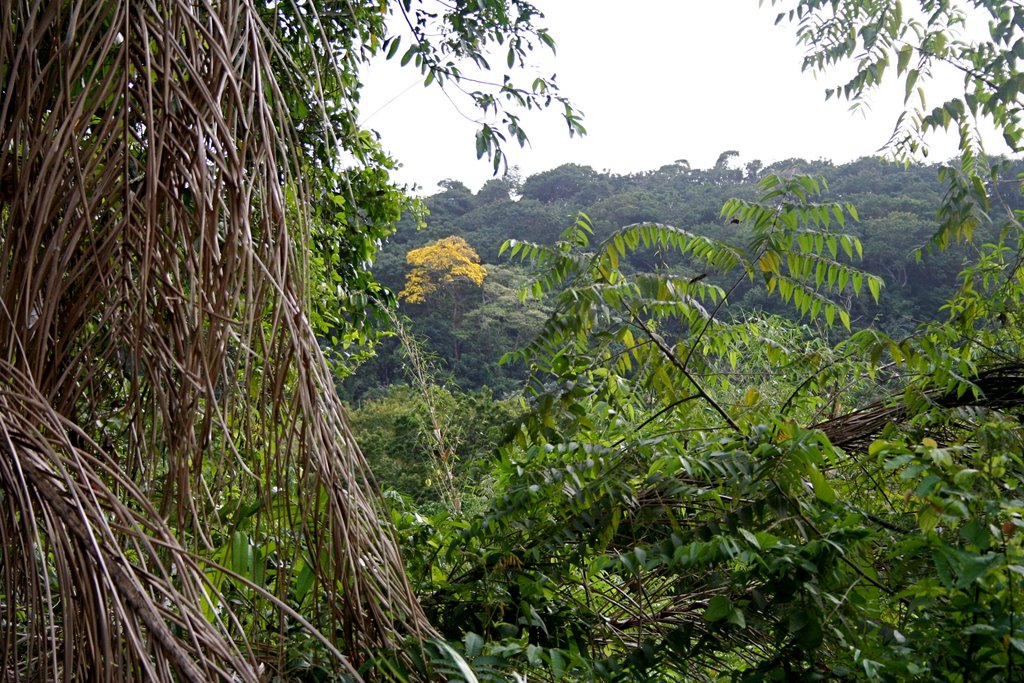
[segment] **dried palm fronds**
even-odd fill
[[[1013,410],[1024,406],[1024,368],[1018,364],[1005,364],[981,370],[976,376],[970,379],[970,384],[963,392],[936,389],[927,392],[921,397],[926,405],[948,408],[967,407],[979,407],[1000,410]],[[913,415],[904,401],[895,401],[891,399],[874,403],[856,411],[820,423],[813,426],[823,431],[834,445],[853,451],[866,451],[872,440],[878,437],[886,426],[892,424],[901,425]]]
[[[298,143],[283,107],[287,56],[256,8],[243,0],[149,3],[120,0],[0,0],[0,486],[0,666],[15,679],[255,680],[261,660],[283,669],[287,636],[297,625],[317,629],[355,661],[405,635],[424,636],[431,631],[405,579],[397,548],[378,513],[374,486],[347,425],[306,314],[302,261],[303,205],[309,189],[299,175]],[[299,614],[289,609],[300,564],[314,582]],[[339,651],[324,645],[339,671],[349,667]]]

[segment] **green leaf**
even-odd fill
[[[400,45],[401,40],[401,36],[396,36],[391,39],[386,56],[386,59],[390,60],[394,57],[398,50]]]
[[[867,280],[869,290],[875,302],[878,303],[880,294],[881,285],[881,281],[874,277],[869,276]]]
[[[411,61],[413,57],[417,52],[417,46],[411,45],[406,51],[403,55],[400,61],[400,65],[404,67]]]
[[[911,44],[907,44],[899,51],[897,59],[897,74],[901,74],[906,70],[913,55],[914,49]]]
[[[960,560],[957,567],[958,579],[956,584],[957,588],[967,588],[977,581],[995,565],[1003,561],[999,554],[991,553],[981,555],[960,551],[959,556]]]
[[[564,658],[558,649],[552,649],[550,652],[550,658],[552,673],[552,675],[556,681],[561,679],[564,675],[566,670],[566,664]]]
[[[486,126],[476,133],[476,153],[478,159],[483,157],[486,153],[488,149],[488,139],[487,135],[488,129]]]
[[[719,595],[711,598],[708,603],[703,615],[704,620],[710,623],[714,623],[726,619],[731,613],[733,609],[732,604],[728,597]]]
[[[821,644],[823,637],[820,620],[815,611],[800,611],[790,612],[788,620],[788,629],[793,635],[797,642],[805,648],[811,649],[816,648]]]
[[[904,103],[908,102],[913,92],[914,88],[919,76],[919,71],[916,69],[910,69],[907,73],[905,84],[905,94]]]
[[[831,504],[836,501],[836,495],[824,475],[812,464],[808,464],[808,477],[811,482],[815,496],[824,503]]]
[[[475,657],[481,653],[484,645],[484,639],[476,633],[471,632],[467,632],[464,637],[464,641],[466,653],[470,658]]]
[[[301,605],[313,585],[315,577],[314,571],[310,565],[300,558],[299,563],[301,567],[298,572],[295,581],[295,595],[297,602]]]
[[[463,657],[447,643],[442,640],[435,640],[434,642],[438,647],[456,666],[464,679],[464,683],[478,683],[478,679]]]
[[[231,554],[231,561],[230,568],[236,573],[244,577],[248,577],[252,575],[253,559],[253,555],[248,535],[236,530],[232,535]]]
[[[934,506],[931,502],[927,501],[921,507],[918,516],[918,524],[920,529],[926,533],[932,532],[936,527],[941,519],[941,514]]]

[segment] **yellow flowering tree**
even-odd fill
[[[474,249],[461,237],[449,236],[429,244],[421,248],[411,250],[407,255],[407,262],[412,268],[406,278],[405,286],[399,294],[400,298],[411,303],[424,303],[430,295],[447,286],[467,281],[479,287],[486,276],[486,268],[480,264],[480,258]]]
[[[401,300],[415,304],[425,304],[429,299],[438,312],[446,311],[450,318],[450,331],[457,330],[461,322],[463,311],[464,287],[468,285],[474,288],[481,287],[487,274],[486,268],[481,264],[478,253],[461,237],[449,236],[408,252],[406,261],[412,267],[406,277],[405,286],[399,294]],[[461,339],[456,334],[451,358],[460,358]]]

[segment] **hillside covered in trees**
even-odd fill
[[[684,160],[643,174],[618,175],[569,164],[523,179],[511,176],[490,180],[475,194],[457,180],[444,181],[439,192],[424,199],[425,217],[403,217],[372,270],[377,280],[399,294],[413,268],[407,261],[408,253],[452,236],[464,239],[486,269],[486,277],[478,282],[467,278],[429,296],[402,300],[398,314],[408,317],[407,331],[419,339],[423,352],[433,359],[438,381],[468,392],[486,387],[501,397],[520,392],[527,373],[522,364],[497,362],[506,353],[525,345],[539,331],[547,312],[543,299],[520,299],[519,292],[529,285],[531,270],[498,253],[507,239],[553,244],[581,213],[589,219],[595,241],[603,241],[624,225],[647,223],[667,224],[715,239],[743,242],[751,237],[740,224],[722,219],[722,207],[729,198],[754,198],[758,181],[771,174],[814,176],[828,184],[823,197],[853,204],[859,218],[848,226],[848,232],[862,241],[863,251],[858,267],[881,278],[886,291],[879,301],[852,298],[846,302],[854,331],[873,327],[898,337],[912,332],[919,324],[949,316],[943,308],[957,284],[961,269],[976,258],[977,246],[994,239],[1007,213],[1021,208],[1021,198],[1012,181],[993,188],[998,201],[970,244],[939,250],[930,241],[940,227],[936,211],[945,191],[937,165],[910,164],[868,157],[846,164],[793,159],[766,166],[755,160],[740,168],[733,152],[725,152],[713,169],[691,169]],[[385,340],[373,357],[342,385],[345,397],[358,401],[368,391],[410,381],[399,341]],[[668,250],[651,249],[632,253],[623,267],[633,271],[669,272],[691,278],[701,276],[717,282],[721,277]],[[731,295],[723,317],[775,314],[801,320],[788,306],[765,295],[755,282],[743,282]],[[1023,169],[1007,164],[1002,177],[1012,178]]]
[[[394,345],[346,382],[364,381],[390,366],[391,380],[365,389],[352,410],[354,427],[389,500],[426,611],[481,679],[499,677],[511,661],[543,669],[552,680],[974,680],[974,673],[1012,681],[1020,655],[1015,602],[1019,589],[1022,443],[1017,422],[1024,368],[1016,359],[1019,274],[1002,259],[1021,211],[1016,166],[991,159],[986,211],[946,215],[948,166],[907,166],[867,157],[846,165],[793,161],[771,168],[691,170],[680,164],[637,176],[615,177],[571,164],[521,182],[493,181],[475,194],[452,181],[427,201],[427,227],[384,248],[379,278],[403,289]],[[426,249],[445,265],[434,269],[436,303],[407,295]],[[471,250],[473,243],[502,244],[490,259]],[[506,389],[502,399],[487,382],[498,371]]]

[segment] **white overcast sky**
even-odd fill
[[[511,161],[525,176],[571,162],[620,173],[650,170],[683,158],[698,169],[712,166],[722,151],[738,150],[741,164],[757,158],[766,163],[793,157],[843,162],[876,153],[887,141],[902,105],[902,88],[875,95],[869,112],[851,112],[846,101],[825,101],[824,88],[841,83],[841,73],[822,80],[800,70],[803,49],[796,45],[794,26],[774,23],[776,11],[753,0],[534,0],[558,45],[557,55],[540,64],[542,74],[556,73],[561,88],[584,113],[588,136],[571,139],[556,109],[523,119],[532,144],[522,150],[512,142],[505,147]],[[361,122],[381,134],[385,147],[404,164],[396,178],[430,195],[439,180],[453,177],[475,190],[492,175],[489,163],[476,160],[474,134],[477,126],[459,114],[477,115],[469,103],[454,96],[458,108],[435,86],[425,89],[416,69],[399,67],[397,59],[375,65],[365,73]],[[935,140],[929,159],[938,161],[955,153],[955,139]],[[941,104],[947,93],[929,90],[929,107]],[[954,76],[948,87],[960,85]]]

